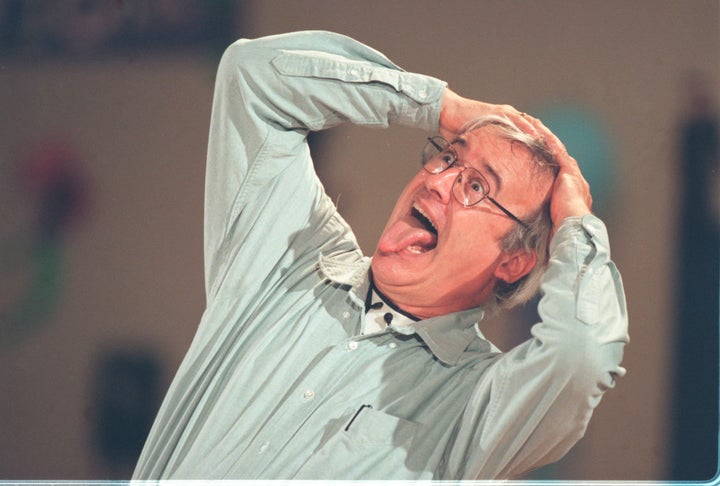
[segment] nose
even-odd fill
[[[454,184],[462,172],[463,168],[453,166],[440,173],[435,174],[427,173],[425,179],[424,183],[429,192],[439,199],[444,204],[449,204],[453,197],[452,193]]]

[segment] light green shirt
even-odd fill
[[[552,241],[550,265],[542,283],[541,322],[532,328],[532,339],[503,354],[484,338],[476,325],[484,311],[476,309],[416,322],[404,321],[376,333],[362,335],[370,260],[362,255],[351,231],[325,193],[314,172],[305,135],[344,122],[377,127],[399,124],[435,132],[445,83],[429,77],[404,72],[379,53],[347,37],[321,32],[305,32],[234,43],[225,53],[218,72],[208,150],[205,239],[207,307],[192,344],[170,388],[136,467],[135,478],[222,479],[481,479],[513,476],[559,458],[582,436],[595,405],[624,371],[619,365],[628,331],[621,280],[610,258],[605,226],[593,216],[565,221]]]

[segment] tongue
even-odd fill
[[[409,215],[395,222],[385,233],[381,239],[378,248],[381,252],[388,253],[396,253],[408,249],[416,253],[428,251],[434,248],[437,243],[437,236],[429,231],[413,216]]]

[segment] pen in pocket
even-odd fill
[[[372,408],[372,406],[368,404],[362,404],[350,420],[344,430],[348,431],[350,427],[359,415],[364,408]]]

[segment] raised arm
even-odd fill
[[[560,167],[551,195],[551,215],[553,223],[549,265],[541,285],[542,296],[538,308],[541,321],[532,328],[532,338],[499,357],[478,385],[463,415],[454,455],[449,462],[449,477],[480,478],[508,478],[559,459],[583,436],[592,413],[603,395],[625,371],[620,365],[624,346],[628,341],[626,304],[620,275],[611,259],[607,233],[604,224],[591,213],[591,192],[576,162],[567,152],[563,144],[539,121],[508,106],[489,105],[460,97],[446,90],[445,104],[441,113],[441,130],[457,131],[465,121],[490,110],[508,117],[524,130],[544,139]]]
[[[376,51],[345,36],[326,32],[301,32],[250,40],[240,40],[226,50],[218,70],[209,141],[206,183],[205,252],[206,288],[209,300],[220,294],[237,293],[239,288],[249,291],[253,283],[244,279],[247,274],[260,281],[267,270],[282,258],[291,237],[297,241],[301,234],[312,235],[332,211],[315,176],[306,142],[307,132],[325,129],[344,122],[373,127],[384,127],[394,124],[413,126],[429,131],[437,130],[441,97],[446,83],[430,77],[405,72]],[[263,249],[264,261],[255,259],[258,247]]]

